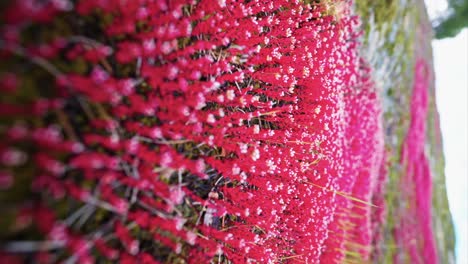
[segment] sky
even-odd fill
[[[436,98],[440,118],[446,165],[445,169],[447,190],[450,209],[454,222],[456,237],[456,246],[457,264],[468,264],[468,258],[468,154],[468,132],[468,29],[465,29],[455,37],[441,40],[433,40],[433,44],[434,63],[436,78]],[[447,4],[446,0],[426,0],[426,3],[430,17],[434,18],[446,8]]]

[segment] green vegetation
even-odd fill
[[[436,19],[434,28],[435,32],[435,38],[440,39],[456,36],[463,28],[468,27],[468,0],[448,0],[449,8],[448,6],[447,15],[443,16],[440,18]]]
[[[415,22],[415,11],[411,2],[407,1],[402,5],[399,0],[383,1],[359,0],[355,2],[357,11],[362,17],[364,33],[364,44],[362,51],[374,69],[374,79],[377,83],[377,88],[382,90],[381,96],[384,106],[384,113],[385,139],[388,158],[388,181],[385,195],[387,215],[382,229],[383,239],[374,247],[373,259],[374,263],[392,263],[394,255],[398,250],[393,237],[393,228],[398,222],[398,213],[400,206],[404,204],[400,195],[399,184],[402,173],[400,162],[400,151],[409,123],[409,101],[412,83],[414,62],[413,46],[415,33],[413,27],[406,26]]]
[[[409,125],[410,100],[413,83],[413,71],[415,63],[415,51],[422,48],[416,47],[415,43],[430,42],[430,35],[422,37],[429,39],[423,41],[416,30],[419,23],[424,24],[428,19],[424,9],[423,2],[418,0],[389,1],[356,0],[356,10],[362,17],[364,33],[364,45],[362,51],[374,69],[374,79],[381,90],[381,95],[384,105],[384,121],[387,153],[388,157],[388,180],[385,197],[387,206],[387,215],[383,229],[383,239],[374,250],[373,259],[374,263],[393,263],[393,255],[400,251],[393,238],[393,231],[399,220],[398,215],[406,203],[406,199],[401,195],[400,186],[400,180],[403,174],[400,155],[401,147]],[[437,110],[435,106],[434,88],[432,84],[428,117],[427,146],[433,177],[433,224],[441,263],[449,263],[454,254],[454,233],[446,194],[442,145]],[[431,53],[426,51],[424,57],[432,64]]]

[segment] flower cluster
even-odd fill
[[[412,263],[438,263],[438,256],[437,249],[432,227],[432,175],[429,160],[425,151],[426,137],[426,126],[429,102],[428,93],[430,82],[430,73],[427,62],[420,57],[416,63],[414,77],[414,85],[412,90],[411,105],[411,117],[410,126],[402,148],[401,162],[404,172],[401,183],[405,196],[408,205],[400,210],[398,217],[399,226],[395,232],[395,238],[397,245],[404,249],[401,253],[394,256],[395,263],[403,263],[406,256],[410,259]]]
[[[7,213],[12,216],[7,239],[40,233],[45,241],[30,245],[12,242],[6,245],[4,254],[27,253],[22,260],[35,259],[43,263],[60,261],[86,263],[118,259],[123,263],[149,263],[231,261],[235,263],[272,263],[283,262],[332,263],[346,260],[368,261],[377,225],[382,217],[382,183],[385,179],[383,137],[379,97],[369,78],[369,68],[359,56],[359,19],[352,14],[350,1],[340,1],[334,9],[314,2],[293,0],[261,1],[101,0],[59,1],[15,0],[2,12],[3,25],[0,29],[2,58],[10,64],[9,68],[2,66],[1,89],[8,95],[0,101],[0,116],[6,123],[0,129],[2,140],[0,147],[0,188],[25,194],[28,199],[15,200]]]

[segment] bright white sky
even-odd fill
[[[447,189],[450,208],[454,221],[456,237],[456,246],[457,264],[468,264],[468,258],[468,165],[468,146],[467,142],[468,132],[468,29],[464,29],[461,33],[454,38],[433,41],[434,64],[436,76],[436,96],[438,108],[440,116],[446,164],[445,168]],[[446,8],[447,4],[446,0],[425,0],[430,17],[434,18]]]

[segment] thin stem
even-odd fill
[[[64,247],[66,243],[64,242],[66,241],[11,241],[6,244],[6,245],[2,247],[2,251],[3,250],[7,252],[18,253],[24,253],[42,251],[47,251],[59,249]]]

